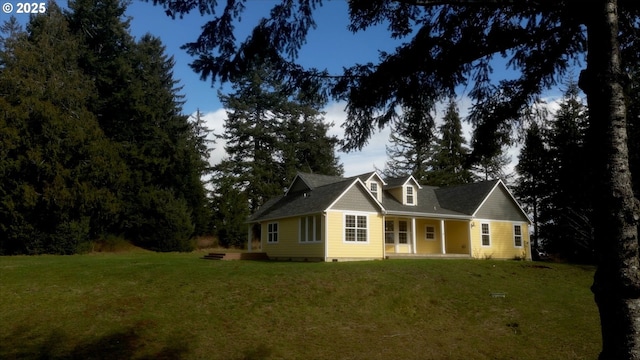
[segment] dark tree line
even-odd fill
[[[559,103],[559,108],[551,118],[540,118],[527,129],[516,169],[520,176],[515,190],[522,203],[532,215],[535,231],[533,235],[534,247],[572,261],[593,263],[595,259],[595,247],[593,229],[591,220],[594,203],[589,195],[593,190],[593,174],[590,169],[587,142],[588,114],[586,105],[581,100],[577,83],[569,82],[563,96]]]
[[[3,25],[0,55],[0,254],[68,254],[90,250],[95,243],[114,237],[125,239],[147,248],[162,251],[190,250],[193,236],[211,228],[205,189],[200,178],[207,169],[205,139],[200,128],[181,114],[180,88],[172,75],[173,59],[164,54],[164,47],[158,38],[148,35],[136,40],[129,33],[128,23],[124,16],[125,6],[117,0],[72,0],[65,12],[51,2],[46,14],[32,17],[23,30],[13,18]]]

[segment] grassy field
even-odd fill
[[[180,254],[137,253],[66,256],[0,257],[0,359],[543,359],[595,359],[601,345],[597,310],[589,289],[594,271],[592,267],[526,262],[479,260],[395,260],[345,263],[302,263],[201,260],[202,253]]]

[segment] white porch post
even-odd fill
[[[416,219],[414,218],[412,218],[411,225],[411,229],[412,249],[412,254],[416,254],[417,253],[416,244]]]
[[[386,217],[383,212],[382,221],[382,229],[383,239],[382,243],[383,259],[386,259]]]
[[[247,250],[248,248],[248,252],[252,252],[252,226],[250,223],[248,226],[248,232],[247,237],[248,245]]]
[[[446,254],[445,234],[445,231],[444,220],[440,220],[440,224],[441,250],[441,254]]]

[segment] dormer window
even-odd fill
[[[409,205],[413,205],[415,204],[414,197],[414,190],[413,186],[407,186],[406,189],[406,204]]]
[[[370,190],[373,196],[377,199],[379,199],[378,194],[378,183],[374,182],[371,182],[370,185]]]

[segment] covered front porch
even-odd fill
[[[385,216],[384,223],[385,245],[385,257],[392,257],[402,255],[427,256],[436,256],[440,257],[451,255],[471,256],[470,219],[444,219],[413,217],[393,216]]]

